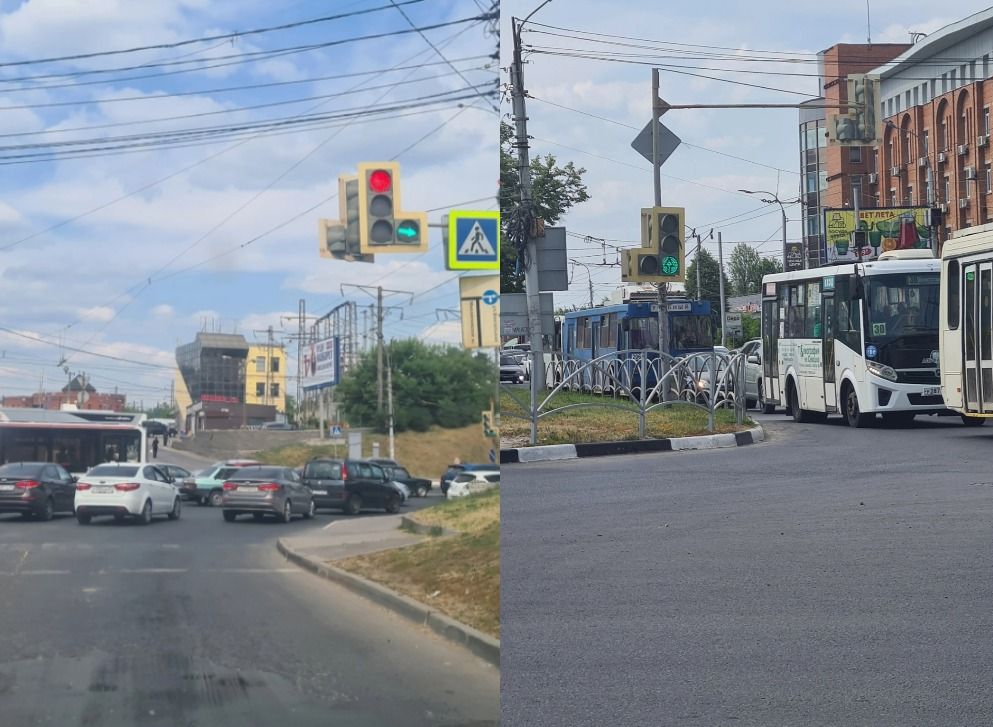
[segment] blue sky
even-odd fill
[[[403,15],[386,0],[328,2],[56,0],[0,1],[0,148],[0,176],[0,326],[23,335],[0,331],[0,394],[37,392],[43,375],[49,390],[66,382],[63,366],[88,373],[98,390],[118,389],[149,405],[168,396],[175,345],[191,340],[204,323],[264,341],[258,331],[275,325],[277,335],[295,333],[299,298],[307,299],[308,312],[319,314],[342,302],[340,283],[378,284],[419,294],[403,318],[388,319],[386,336],[458,342],[458,322],[437,323],[436,308],[458,308],[458,280],[445,269],[439,229],[431,230],[431,250],[422,256],[380,256],[373,265],[322,260],[317,255],[316,218],[338,216],[337,175],[354,171],[357,162],[399,158],[405,209],[428,210],[431,223],[455,205],[492,210],[497,178],[497,116],[489,99],[416,101],[473,85],[496,86],[496,39],[485,22],[471,22],[411,33],[276,55],[273,51],[411,29]],[[65,150],[91,148],[49,143],[88,140],[100,146],[126,144],[114,138],[186,130],[335,113],[405,102],[409,109],[349,123],[328,119],[272,136],[250,128],[237,137],[196,138],[197,145],[91,151],[88,157],[67,158]],[[398,1],[415,26],[438,25],[483,14],[490,0]],[[43,59],[177,43],[386,6],[386,10],[289,29],[120,54],[39,63]],[[71,347],[126,359],[122,362],[71,351]],[[346,77],[401,66],[408,69]],[[367,297],[354,293],[347,297],[365,305]]]
[[[719,0],[707,3],[647,3],[636,0],[618,0],[609,4],[590,0],[554,0],[534,15],[523,45],[537,51],[526,54],[525,87],[533,98],[527,108],[533,155],[552,153],[562,162],[571,160],[588,170],[585,179],[593,199],[571,210],[561,222],[569,230],[569,256],[589,265],[597,303],[619,284],[619,268],[596,266],[604,260],[602,245],[584,240],[590,235],[622,248],[638,245],[639,209],[653,204],[652,168],[629,144],[651,118],[651,65],[670,63],[661,73],[661,97],[672,103],[795,103],[819,95],[814,54],[838,43],[867,42],[867,3],[863,0],[829,3]],[[684,141],[662,168],[662,205],[686,207],[688,224],[705,236],[714,228],[715,240],[703,244],[717,256],[716,231],[723,233],[725,261],[737,242],[749,242],[765,255],[781,255],[780,208],[736,191],[740,189],[777,191],[781,199],[797,198],[799,178],[798,113],[797,109],[696,109],[668,111],[661,121]],[[910,31],[931,32],[986,8],[988,3],[969,0],[940,4],[923,0],[869,0],[869,32],[873,43],[908,43]],[[511,17],[523,18],[540,5],[540,0],[504,0],[501,4],[502,81],[507,82],[511,51]],[[588,299],[587,269],[576,265],[569,293],[555,293],[556,305],[584,305]],[[598,54],[641,54],[645,65],[575,58],[575,48]],[[800,240],[800,206],[787,207],[787,238]],[[774,91],[735,84],[728,80],[772,87]],[[618,254],[608,247],[605,261],[613,264]],[[778,58],[781,62],[755,62],[755,56]],[[686,73],[713,76],[715,81]]]

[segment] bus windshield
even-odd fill
[[[875,343],[891,343],[903,337],[924,335],[936,337],[939,323],[939,294],[940,274],[936,272],[874,275],[867,278],[867,333]]]
[[[658,320],[654,318],[632,318],[630,321],[630,349],[653,349],[657,350],[659,342],[658,335]]]
[[[671,351],[688,351],[711,348],[713,344],[712,324],[709,316],[681,315],[671,317]]]

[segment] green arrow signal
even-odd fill
[[[676,275],[679,271],[679,263],[677,258],[670,256],[668,256],[663,259],[661,269],[664,275]]]
[[[415,223],[407,221],[401,223],[397,228],[397,235],[412,240],[416,239],[419,234],[419,226]]]

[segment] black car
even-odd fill
[[[150,420],[147,420],[142,423],[149,437],[156,436],[163,436],[169,434],[169,428],[164,423]]]
[[[470,471],[476,469],[493,469],[495,465],[489,464],[481,464],[468,463],[464,464],[453,464],[448,467],[440,479],[440,488],[442,493],[447,495],[450,483],[457,475],[465,471]]]
[[[33,517],[43,520],[51,520],[54,514],[58,512],[74,513],[76,478],[58,464],[39,462],[6,463],[0,467],[0,513],[18,512],[26,519]]]
[[[311,489],[316,507],[338,509],[349,515],[358,514],[362,509],[381,508],[390,513],[398,512],[402,501],[401,494],[390,484],[391,480],[382,466],[366,460],[344,460],[325,458],[315,458],[307,463],[304,469],[303,483]]]
[[[384,468],[391,480],[403,483],[410,491],[413,496],[420,497],[425,497],[432,490],[432,484],[431,480],[412,476],[404,467],[397,465],[392,466],[384,465]]]

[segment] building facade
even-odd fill
[[[100,393],[80,376],[77,376],[58,392],[39,392],[25,396],[5,396],[2,400],[2,407],[43,409],[56,411],[68,408],[105,411],[122,412],[126,405],[126,395],[120,394]]]
[[[284,349],[281,345],[251,344],[248,351],[246,371],[245,401],[250,404],[274,406],[279,413],[286,413],[286,361]]]
[[[176,349],[176,357],[178,368],[192,403],[202,401],[205,397],[232,403],[244,403],[247,359],[249,347],[243,336],[236,334],[204,333],[197,333],[195,340]]]

